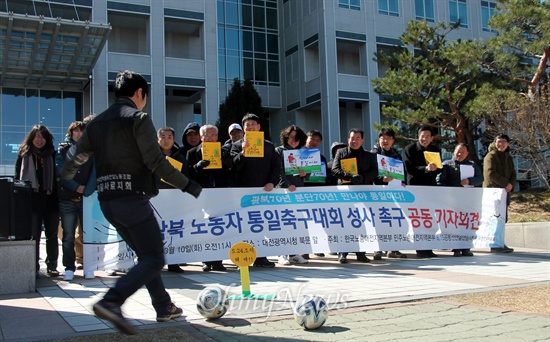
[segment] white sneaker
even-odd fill
[[[112,276],[116,275],[116,270],[114,269],[107,269],[106,271],[105,269],[105,274],[108,276]]]
[[[74,279],[74,271],[70,270],[66,270],[64,274],[63,280],[64,279],[66,281],[70,281]]]
[[[294,263],[303,264],[307,264],[308,262],[309,261],[301,256],[302,255],[297,254],[291,258],[291,261]]]
[[[95,277],[94,271],[87,271],[85,272],[84,273],[84,278],[87,279],[94,279]]]
[[[290,263],[288,255],[280,255],[278,259],[278,263],[281,265],[290,265]]]

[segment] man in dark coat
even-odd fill
[[[434,162],[427,164],[426,163],[424,152],[434,152],[440,154],[441,150],[432,143],[434,139],[434,134],[433,129],[429,126],[422,126],[418,133],[419,138],[417,142],[414,142],[405,147],[403,157],[405,172],[406,173],[407,185],[436,186],[436,177],[440,171]],[[417,257],[423,258],[438,257],[432,250],[416,250]]]
[[[350,181],[352,185],[373,185],[374,181],[378,175],[377,159],[375,155],[363,149],[364,135],[364,131],[356,128],[349,130],[348,142],[348,146],[337,151],[334,159],[331,172],[334,177],[338,179],[338,184],[343,184],[343,181]],[[357,174],[353,174],[344,170],[341,165],[342,160],[356,158]],[[370,262],[365,252],[356,252],[357,260],[361,262]],[[347,253],[339,253],[339,263],[347,263]]]

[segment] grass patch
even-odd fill
[[[508,210],[509,223],[532,222],[550,221],[550,190],[539,188],[534,188],[532,189],[525,190],[518,192],[513,192],[511,195],[511,203]]]

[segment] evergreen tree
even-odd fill
[[[407,139],[417,139],[416,128],[423,125],[428,125],[440,132],[439,139],[443,148],[450,150],[458,143],[466,142],[470,147],[470,157],[478,162],[473,142],[477,139],[477,130],[482,120],[482,115],[471,109],[470,103],[476,96],[479,88],[484,84],[492,82],[491,76],[480,68],[478,62],[481,46],[478,42],[459,40],[451,41],[447,39],[448,34],[458,28],[459,23],[451,25],[441,22],[432,25],[422,21],[411,21],[399,40],[411,50],[404,48],[390,55],[383,52],[375,54],[375,60],[390,68],[383,77],[372,81],[374,90],[388,101],[382,108],[382,112],[385,116],[398,120],[412,128]],[[407,132],[401,129],[402,134]]]
[[[246,113],[253,113],[259,116],[262,121],[261,123],[262,131],[264,131],[266,139],[269,139],[269,132],[268,121],[261,103],[261,99],[250,80],[246,80],[241,83],[239,79],[234,79],[232,87],[224,102],[219,105],[219,117],[216,123],[219,129],[219,141],[223,142],[229,138],[228,135],[227,128],[233,123],[237,123],[241,124],[241,120]]]

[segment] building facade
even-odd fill
[[[145,111],[150,112],[156,127],[167,125],[175,128],[178,142],[186,124],[193,121],[200,124],[215,123],[218,118],[218,107],[228,94],[234,78],[251,79],[268,114],[272,137],[289,124],[296,124],[305,130],[318,129],[324,134],[323,151],[327,154],[332,141],[346,141],[347,131],[354,126],[365,130],[365,148],[370,148],[376,138],[373,125],[385,121],[380,112],[381,102],[369,80],[380,77],[386,72],[373,59],[375,51],[389,51],[400,43],[398,39],[409,21],[415,19],[431,22],[448,21],[462,23],[452,38],[473,39],[493,35],[486,24],[496,8],[495,1],[467,0],[122,0],[6,0],[0,4],[0,55],[2,59],[0,85],[0,175],[12,175],[18,147],[33,124],[42,123],[51,128],[57,143],[61,142],[70,122],[104,110],[114,99],[112,88],[117,71],[129,69],[142,73],[150,85],[150,97]]]

